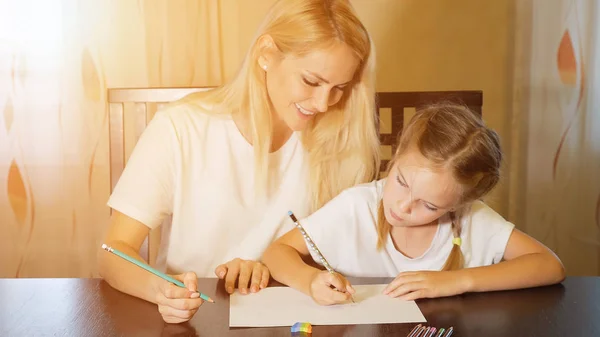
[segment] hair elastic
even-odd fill
[[[454,240],[452,241],[454,245],[461,246],[462,241],[460,237],[456,237],[452,239]]]

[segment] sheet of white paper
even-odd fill
[[[268,287],[257,293],[242,295],[236,292],[230,296],[230,327],[258,327],[291,326],[297,322],[307,322],[313,325],[346,325],[426,322],[422,313],[414,301],[405,301],[382,294],[385,284],[379,285],[354,285],[356,292],[354,296],[356,303],[341,304],[332,306],[322,306],[315,303],[311,298],[300,292],[288,287]]]

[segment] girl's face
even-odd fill
[[[294,131],[301,131],[305,129],[311,119],[318,113],[326,113],[331,106],[339,102],[353,78],[359,64],[359,60],[345,43],[334,43],[331,47],[321,50],[316,50],[302,57],[288,56],[280,57],[276,53],[268,54],[263,60],[267,66],[266,77],[268,94],[278,120]]]
[[[397,160],[391,169],[386,181],[383,193],[383,203],[386,220],[393,226],[404,227],[417,226],[430,224],[449,211],[457,207],[460,201],[461,189],[454,179],[450,170],[433,166],[431,162],[422,156],[418,150],[407,149]]]

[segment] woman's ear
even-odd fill
[[[257,42],[258,52],[258,60],[259,66],[265,70],[273,66],[273,64],[277,59],[280,52],[271,36],[267,34],[260,36]]]

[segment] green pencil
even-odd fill
[[[135,259],[120,251],[105,244],[102,244],[102,249],[103,249],[116,255],[142,268],[180,287],[185,288],[185,286],[182,282],[171,277]],[[202,293],[199,293],[202,299],[209,302],[214,303],[214,300],[208,296]]]

